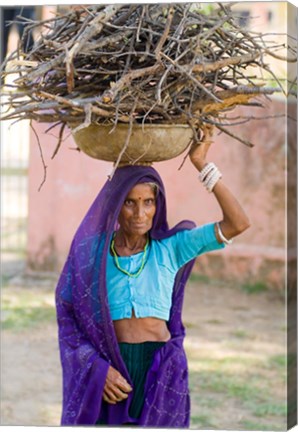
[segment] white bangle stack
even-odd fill
[[[221,177],[222,179],[222,175],[221,173],[214,163],[211,162],[204,166],[204,167],[201,172],[200,171],[199,178],[200,180],[209,192],[212,192],[213,189],[216,184]]]
[[[229,239],[229,240],[224,236],[221,230],[220,226],[218,222],[216,222],[217,230],[218,230],[218,234],[223,243],[227,244],[228,245],[232,244],[233,240],[234,239]]]

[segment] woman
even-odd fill
[[[74,238],[69,255],[57,286],[56,297],[60,350],[63,373],[63,402],[62,425],[89,424],[119,425],[128,424],[155,427],[189,427],[190,407],[187,363],[183,347],[184,329],[181,318],[184,288],[196,257],[209,251],[222,248],[249,226],[247,217],[236,199],[222,181],[220,173],[213,163],[207,163],[206,158],[210,143],[210,135],[207,131],[201,144],[191,150],[190,159],[199,172],[199,178],[209,191],[213,193],[221,208],[224,218],[218,223],[210,223],[197,228],[191,221],[183,221],[170,230],[167,223],[164,187],[158,173],[151,167],[136,166],[119,168],[111,181],[107,181],[82,222]]]

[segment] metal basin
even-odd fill
[[[137,124],[133,126],[128,145],[121,159],[121,162],[133,163],[142,162],[151,162],[168,160],[180,155],[187,147],[192,137],[192,129],[187,125]],[[72,134],[77,145],[84,153],[93,158],[115,162],[124,146],[129,132],[129,125],[125,124],[118,124],[113,131],[113,125],[93,124]]]

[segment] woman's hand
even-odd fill
[[[108,371],[104,388],[103,396],[103,400],[111,404],[115,404],[127,398],[130,391],[132,391],[132,388],[122,375],[114,368],[111,365],[108,370]]]
[[[209,148],[212,142],[212,138],[214,129],[214,126],[205,124],[202,128],[203,133],[203,137],[199,144],[193,144],[193,145],[190,150],[189,155],[191,161],[196,168],[200,171],[201,171],[206,164],[207,163],[206,158]]]
[[[250,226],[247,216],[238,201],[230,191],[224,184],[222,180],[218,180],[213,189],[213,192],[220,206],[223,213],[223,218],[220,222],[220,227],[223,234],[228,240],[240,234]],[[212,142],[213,126],[205,125],[202,127],[203,137],[199,144],[194,144],[190,151],[189,155],[192,163],[200,172],[207,163],[206,157],[210,146]],[[217,231],[216,232],[217,241],[222,242],[222,241]]]

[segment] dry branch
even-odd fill
[[[218,129],[234,138],[239,139],[227,129],[229,125],[220,126],[223,121],[222,114],[240,105],[261,106],[253,100],[260,95],[268,95],[282,90],[278,78],[265,62],[267,54],[283,61],[296,61],[296,50],[290,46],[287,56],[277,53],[278,49],[285,49],[274,41],[265,42],[262,34],[245,30],[237,25],[231,4],[220,4],[207,14],[194,3],[97,5],[76,8],[49,20],[26,23],[26,33],[33,31],[37,27],[44,30],[29,53],[17,49],[2,65],[2,106],[7,110],[2,113],[2,119],[27,119],[51,123],[57,123],[61,126],[55,155],[61,146],[63,132],[66,125],[81,129],[94,122],[116,124],[121,121],[132,128],[134,123],[162,123],[169,124],[182,123],[191,125],[195,139],[204,124],[214,124]],[[277,86],[268,88],[256,77],[255,68],[273,78]],[[6,86],[5,81],[14,72],[17,76],[12,85]]]

